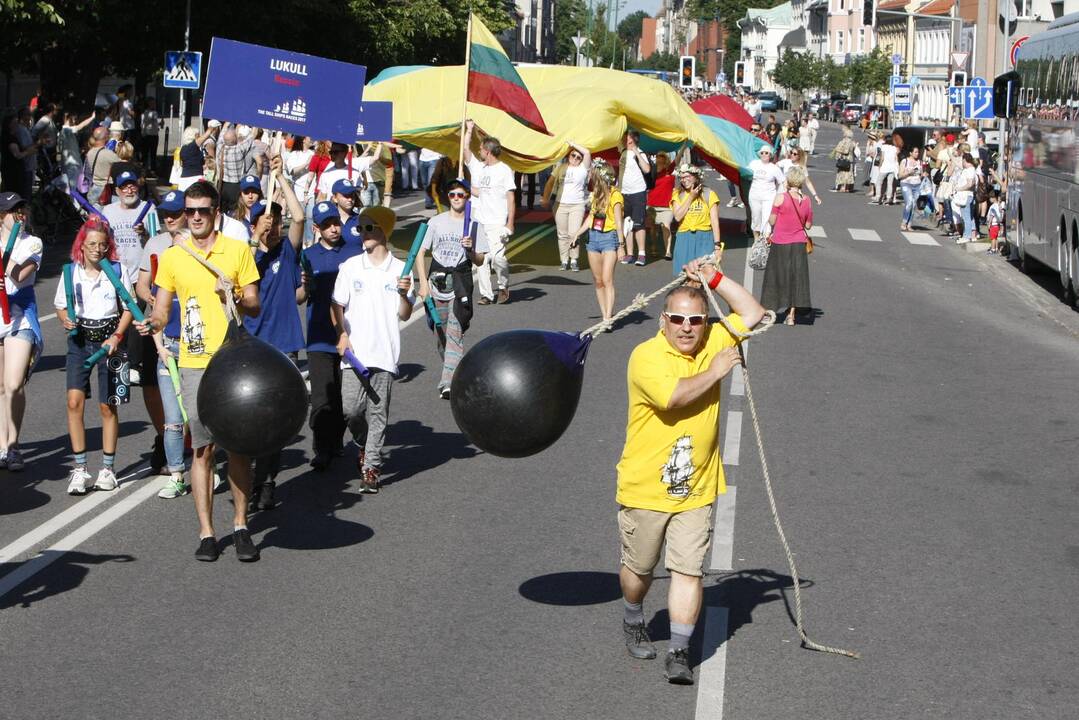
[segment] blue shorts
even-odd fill
[[[589,230],[588,252],[600,253],[605,252],[617,252],[618,244],[617,231],[614,230],[605,232],[594,230]]]
[[[110,357],[102,358],[97,364],[99,403],[112,405],[127,404],[130,399],[130,382],[127,356],[122,346]],[[81,390],[88,399],[92,397],[91,392],[90,376],[93,368],[84,368],[84,362],[101,347],[101,343],[91,342],[78,336],[67,338],[66,379],[66,390]]]
[[[25,342],[32,345],[36,342],[36,337],[33,331],[29,328],[23,328],[14,334],[0,339],[0,345],[3,345],[5,340],[9,338],[14,338]]]

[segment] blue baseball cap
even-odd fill
[[[185,206],[185,197],[183,192],[173,190],[167,193],[158,203],[158,209],[162,211],[171,213],[175,212],[179,212],[183,210]]]
[[[448,193],[453,187],[460,187],[470,194],[471,194],[471,189],[470,184],[465,178],[456,178],[450,180],[443,185],[443,191]]]
[[[114,184],[117,189],[127,184],[138,182],[140,178],[137,172],[132,170],[124,170],[117,174],[114,179]]]
[[[318,203],[315,207],[312,214],[313,219],[316,225],[320,226],[329,220],[334,219],[340,219],[340,215],[336,205],[324,201]]]
[[[345,178],[343,178],[335,182],[332,186],[331,190],[333,194],[351,195],[355,193],[357,189],[351,181]]]
[[[248,190],[257,190],[261,195],[262,191],[262,186],[259,178],[253,175],[245,175],[240,182],[240,192]]]
[[[253,205],[249,212],[249,223],[255,223],[258,218],[266,211],[266,202],[261,200]],[[282,207],[277,203],[272,203],[271,210],[274,215],[280,217],[282,213]]]

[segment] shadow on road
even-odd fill
[[[41,556],[58,555],[46,569],[35,574],[0,599],[0,610],[17,606],[26,607],[45,599],[77,588],[89,573],[88,566],[111,562],[132,562],[135,558],[128,554],[110,555],[97,555],[80,552],[63,552],[46,550]],[[6,576],[10,572],[15,572],[26,563],[42,561],[36,558],[22,563],[8,563],[0,564],[0,577]]]
[[[569,277],[554,275],[543,275],[526,281],[530,284],[554,285],[571,286],[582,286],[591,285],[590,282],[579,280]],[[579,271],[576,275],[580,275]]]
[[[386,485],[398,482],[437,468],[454,459],[468,459],[479,453],[460,432],[436,432],[433,428],[415,420],[406,420],[395,423],[388,428],[386,444],[394,447],[388,454],[382,484]]]
[[[581,606],[608,603],[622,597],[617,574],[609,572],[589,571],[568,571],[540,576],[527,580],[519,586],[518,591],[526,599],[543,604],[561,606]]]

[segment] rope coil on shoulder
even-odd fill
[[[746,401],[749,408],[768,501],[775,527],[784,550],[793,584],[795,604],[795,622],[798,634],[805,648],[857,659],[861,657],[856,651],[818,643],[810,638],[805,631],[800,586],[800,579],[795,560],[780,519],[763,444],[763,435],[760,426],[758,413],[754,401],[743,345],[739,342],[737,346],[742,359],[742,372]],[[617,321],[644,307],[653,299],[684,283],[689,278],[684,271],[672,281],[649,295],[638,294],[632,303],[615,315],[581,332],[581,337],[592,337],[611,328]],[[774,327],[776,316],[773,311],[768,310],[757,328],[744,333],[732,326],[720,307],[713,290],[705,283],[701,284],[710,305],[720,322],[733,337],[743,340],[763,333]],[[699,259],[703,262],[715,263],[714,254]]]

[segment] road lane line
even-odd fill
[[[827,235],[825,231],[822,227],[814,225],[807,232],[810,238],[817,238],[826,239]]]
[[[708,648],[714,648],[712,655],[704,659],[698,669],[698,689],[695,716],[696,720],[720,720],[723,714],[725,689],[726,655],[728,628],[728,609],[723,607],[704,607],[705,621],[703,635],[703,645],[706,654]]]
[[[849,232],[853,240],[876,242],[881,242],[882,240],[879,234],[875,230],[869,229],[849,228]]]
[[[12,572],[0,578],[0,597],[2,597],[57,560],[80,545],[151,497],[155,496],[158,489],[156,483],[144,482],[124,498],[49,547],[41,554],[28,561]]]
[[[713,542],[710,559],[710,570],[725,572],[733,569],[733,534],[735,517],[736,495],[736,485],[727,485],[726,493],[718,496],[715,505]]]
[[[738,466],[739,462],[742,416],[742,412],[732,410],[727,413],[725,437],[721,455],[722,459],[724,465]]]
[[[902,232],[902,234],[910,244],[926,246],[939,246],[939,244],[930,234],[922,232]]]

